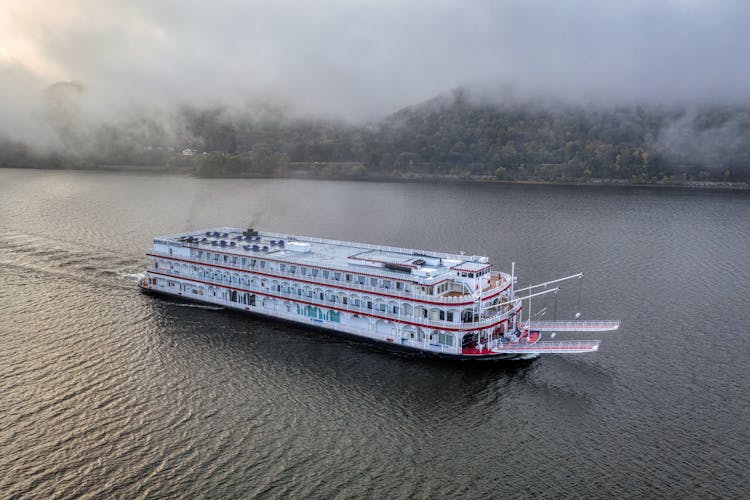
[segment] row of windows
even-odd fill
[[[195,257],[221,263],[239,265],[246,267],[273,271],[278,270],[283,272],[307,277],[329,279],[342,282],[381,288],[385,290],[393,290],[411,292],[411,285],[397,280],[367,276],[341,271],[335,271],[293,264],[270,262],[249,257],[245,257],[200,251],[195,251]],[[429,295],[440,295],[449,290],[450,283],[446,282],[437,286],[421,286],[422,293]]]
[[[332,310],[324,310],[318,307],[308,305],[303,307],[295,303],[297,313],[307,316],[320,318],[335,322],[340,322],[340,312]],[[252,306],[256,305],[256,296],[250,293],[231,290],[222,292],[220,288],[219,291],[223,297],[230,301]],[[426,336],[430,342],[436,341],[441,344],[452,347],[454,339],[452,334],[441,332],[436,330]],[[203,295],[203,287],[199,289],[190,284],[177,282],[171,280],[167,280],[168,287]],[[414,339],[416,334],[412,331],[404,332],[405,335],[409,335],[409,338]],[[156,278],[153,278],[151,284],[156,284]],[[371,308],[373,302],[368,302],[368,308]],[[450,318],[453,313],[448,313]],[[214,296],[217,290],[214,290]]]
[[[481,271],[476,273],[472,272],[459,272],[459,275],[462,277],[474,278],[478,278],[485,275],[490,272],[488,268],[487,270]]]
[[[279,293],[330,302],[387,313],[409,317],[452,322],[458,319],[454,311],[433,308],[429,309],[419,306],[404,306],[378,298],[374,300],[369,297],[351,296],[341,292],[327,291],[291,282],[272,282],[268,279],[249,275],[238,275],[207,268],[203,269],[193,265],[189,268],[193,275],[206,279],[225,283],[259,288]],[[460,312],[460,321],[466,323],[474,322],[479,319],[470,308]],[[168,266],[179,273],[180,264],[174,265],[170,262]],[[158,262],[154,265],[158,267]]]

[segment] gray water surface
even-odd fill
[[[750,195],[696,191],[500,185],[366,183],[287,180],[203,180],[186,177],[85,172],[4,170],[0,170],[0,490],[2,497],[132,497],[136,496],[275,497],[608,497],[612,496],[747,497],[749,475]],[[144,255],[152,236],[219,225],[260,227],[265,230],[484,255],[505,271],[515,259],[521,284],[584,271],[582,318],[623,320],[620,332],[604,334],[600,352],[582,355],[546,355],[530,363],[490,364],[447,363],[396,354],[286,323],[144,296],[134,286],[146,263]],[[559,313],[571,315],[578,309],[575,289],[558,303]]]

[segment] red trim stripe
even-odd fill
[[[257,271],[252,271],[244,269],[214,264],[151,253],[145,254],[150,257],[160,258],[216,268],[246,273],[250,274],[294,281],[319,286],[341,289],[366,294],[371,294],[396,299],[434,305],[438,305],[446,307],[472,305],[474,301],[448,303],[412,298],[407,298],[374,291],[364,291],[339,285],[325,284],[307,280]],[[510,281],[505,287],[490,295],[482,298],[483,302],[489,300],[497,296],[510,287]],[[338,270],[338,272],[346,273],[346,271]],[[348,273],[351,274],[362,274],[360,273]]]
[[[252,290],[224,285],[218,285],[214,283],[178,276],[147,270],[147,274],[149,273],[185,281],[199,283],[220,288],[225,288],[257,295],[261,295],[297,303],[330,309],[357,315],[371,317],[388,321],[416,326],[424,328],[458,332],[465,332],[476,331],[493,328],[505,322],[509,321],[509,317],[494,324],[476,328],[457,328],[437,326],[428,326],[421,323],[417,323],[385,317],[363,312],[356,312],[346,309],[295,299],[288,297]]]

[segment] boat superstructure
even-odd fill
[[[602,331],[618,329],[618,322],[533,321],[530,311],[532,297],[557,292],[555,284],[562,280],[581,278],[579,274],[516,291],[514,274],[494,271],[488,257],[417,250],[234,228],[221,227],[154,238],[152,249],[147,252],[149,264],[141,285],[145,291],[161,293],[320,327],[409,350],[447,357],[481,359],[534,357],[543,353],[579,353],[597,351],[600,340],[554,340],[545,338],[546,331]]]

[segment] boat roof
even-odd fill
[[[434,283],[449,276],[454,276],[456,270],[477,271],[490,267],[489,260],[486,256],[473,256],[386,246],[261,231],[245,230],[239,228],[219,227],[157,237],[153,242],[174,246],[185,246],[246,256],[333,269],[379,275],[396,279]]]

